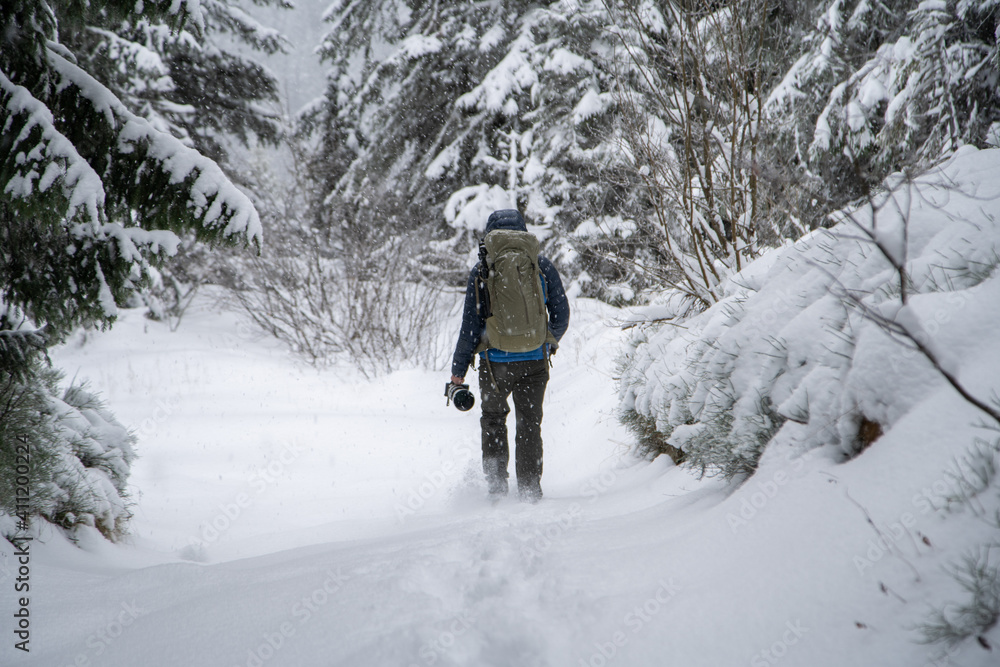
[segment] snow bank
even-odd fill
[[[824,446],[838,459],[853,456],[868,443],[859,434],[862,423],[877,424],[884,433],[940,385],[942,377],[921,355],[871,321],[873,313],[898,322],[904,312],[912,330],[919,324],[935,348],[951,352],[959,368],[975,363],[977,349],[1000,325],[1000,282],[993,273],[1000,260],[1000,151],[964,149],[947,163],[911,182],[890,178],[891,189],[869,204],[839,213],[840,223],[768,254],[729,280],[723,301],[688,321],[639,327],[624,358],[620,410],[645,429],[654,429],[663,441],[688,453],[690,462],[703,471],[730,476],[752,472],[769,441],[790,445],[795,452]],[[898,275],[871,240],[875,239],[891,255],[904,259],[909,279],[909,308],[901,312]]]

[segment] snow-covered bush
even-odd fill
[[[984,649],[993,650],[984,635],[1000,621],[1000,566],[997,562],[997,555],[1000,551],[1000,542],[983,546],[974,553],[968,555],[952,569],[951,574],[965,593],[966,598],[943,609],[935,609],[928,620],[919,628],[925,643],[942,643],[954,648],[968,638],[976,637]]]
[[[96,527],[107,538],[113,540],[120,538],[131,515],[127,481],[134,454],[135,436],[128,432],[90,391],[80,385],[71,386],[63,392],[58,392],[59,372],[44,367],[37,359],[29,382],[17,381],[12,375],[0,388],[0,470],[13,471],[23,459],[18,454],[27,451],[30,496],[26,507],[16,494],[16,475],[0,474],[0,514],[39,516],[70,531],[80,525]]]
[[[920,626],[921,640],[925,643],[944,644],[951,648],[974,636],[987,651],[992,649],[984,635],[1000,621],[1000,564],[997,557],[1000,553],[1000,540],[994,539],[971,550],[949,568],[949,573],[962,592],[962,599],[934,609]],[[1000,532],[1000,523],[1000,439],[986,441],[979,439],[962,460],[962,464],[948,474],[954,491],[944,499],[947,510],[968,511]],[[1000,410],[1000,401],[994,400],[994,405]],[[993,429],[1000,429],[1000,424],[994,424]]]
[[[925,168],[964,145],[984,148],[1000,144],[1000,0],[870,2],[866,0],[829,0],[824,2],[814,30],[803,39],[804,51],[769,97],[764,108],[778,130],[772,140],[798,161],[807,201],[837,208],[866,192],[890,173],[908,167]]]
[[[995,308],[1000,289],[995,270],[1000,263],[1000,185],[994,176],[1000,169],[1000,151],[965,148],[948,163],[912,181],[899,176],[889,180],[886,190],[866,204],[839,212],[838,223],[764,255],[726,283],[723,300],[692,318],[676,317],[676,297],[637,316],[660,323],[639,325],[623,357],[620,389],[622,418],[640,430],[656,429],[645,437],[646,443],[664,442],[684,452],[686,463],[706,473],[732,476],[753,472],[766,447],[778,442],[793,452],[826,445],[840,457],[854,457],[880,430],[887,431],[906,410],[943,380],[940,372],[905,340],[891,338],[872,314],[891,322],[902,322],[946,358],[949,344],[975,344],[975,335],[988,335],[976,313]],[[906,305],[901,304],[900,274],[870,240],[875,238],[905,265]],[[863,424],[877,424],[869,438],[858,437]]]
[[[420,268],[403,241],[394,241],[362,255],[334,253],[318,233],[305,232],[295,239],[286,238],[271,244],[262,256],[251,260],[239,283],[230,292],[234,301],[251,321],[311,363],[320,366],[343,360],[351,363],[368,378],[413,364],[434,367],[441,360],[441,326],[458,302],[457,292],[443,292],[438,285],[420,279]]]
[[[230,301],[263,331],[288,345],[292,351],[314,365],[322,366],[342,360],[354,365],[366,376],[378,375],[412,363],[432,367],[441,360],[440,328],[459,297],[455,291],[446,292],[425,276],[434,270],[422,265],[417,257],[424,242],[415,235],[387,239],[378,229],[338,234],[316,225],[310,211],[310,193],[301,185],[307,181],[302,153],[292,148],[287,178],[281,178],[267,163],[254,164],[254,179],[269,184],[256,203],[271,242],[258,257],[226,255],[223,271]]]

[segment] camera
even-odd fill
[[[453,403],[457,409],[464,412],[469,410],[475,405],[475,398],[473,394],[469,389],[469,384],[456,384],[452,382],[447,382],[445,389],[445,394],[449,403]]]

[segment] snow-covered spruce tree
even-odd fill
[[[59,41],[75,55],[78,64],[115,94],[124,106],[157,129],[168,132],[226,168],[229,155],[226,144],[234,139],[246,144],[252,138],[275,145],[282,134],[282,120],[278,107],[277,80],[263,65],[240,51],[272,54],[287,48],[287,40],[278,32],[257,22],[236,0],[200,0],[189,5],[194,10],[183,23],[175,23],[159,15],[111,12],[105,5],[89,6],[83,12],[59,14]],[[256,4],[291,7],[286,0],[256,0]],[[231,165],[232,172],[238,172],[238,165]]]
[[[323,105],[306,118],[320,133],[322,145],[313,170],[322,174],[327,205],[323,215],[341,237],[375,245],[383,235],[415,230],[438,241],[427,248],[440,254],[436,266],[464,273],[464,255],[476,230],[481,230],[491,209],[517,205],[546,243],[548,253],[560,262],[573,258],[565,237],[587,221],[594,226],[622,194],[603,182],[599,174],[615,167],[619,159],[605,131],[611,121],[613,79],[603,64],[610,47],[605,11],[600,1],[564,1],[545,4],[516,0],[487,3],[445,2],[409,3],[398,0],[365,3],[334,2],[327,14],[331,29],[320,50],[331,66],[329,88]]]
[[[205,242],[261,246],[260,224],[252,202],[231,183],[215,163],[131,111],[84,68],[58,37],[58,23],[78,21],[90,12],[104,12],[115,19],[198,25],[200,3],[108,1],[52,3],[45,0],[6,1],[0,24],[0,258],[0,430],[3,466],[10,464],[17,444],[27,444],[32,455],[31,500],[25,513],[69,526],[94,525],[110,538],[120,534],[128,514],[123,499],[133,440],[89,394],[75,387],[57,397],[54,376],[44,367],[43,352],[79,325],[111,326],[121,305],[146,283],[152,265],[175,253],[181,233],[190,232]],[[0,495],[0,510],[9,515],[18,507],[7,486]],[[0,477],[11,478],[6,467]]]
[[[278,105],[278,83],[273,76],[256,57],[287,49],[286,38],[255,20],[239,0],[200,0],[183,23],[173,23],[157,15],[119,14],[102,5],[59,16],[59,41],[75,55],[78,64],[106,87],[131,111],[159,130],[166,131],[219,164],[231,179],[255,193],[262,188],[241,160],[232,160],[232,152],[255,143],[275,147],[284,137],[284,121]],[[200,285],[221,280],[203,247],[189,234],[183,236],[177,254],[162,266],[154,282],[142,295],[152,318],[169,319],[174,327]],[[258,0],[254,4],[290,7],[286,0]]]
[[[981,148],[1000,144],[1000,0],[956,0],[933,2],[902,0],[875,3],[864,0],[832,0],[827,2],[813,32],[804,41],[805,51],[770,95],[764,108],[778,127],[774,142],[796,157],[804,182],[803,196],[813,202],[819,215],[860,197],[894,170],[927,167],[966,144]]]

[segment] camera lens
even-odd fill
[[[467,384],[456,384],[450,381],[445,388],[445,395],[451,403],[453,403],[457,409],[464,412],[469,410],[475,405],[475,399],[473,394],[469,390]]]
[[[461,411],[468,411],[474,406],[475,402],[474,395],[468,389],[460,388],[454,392],[454,394],[452,399],[457,409]]]

